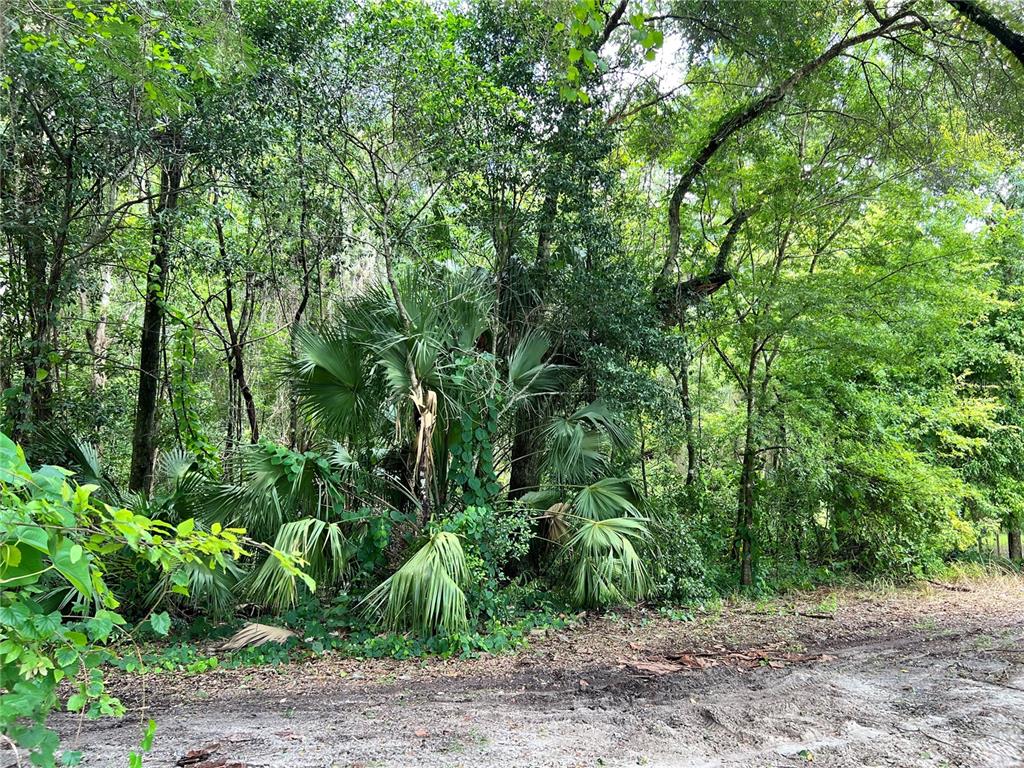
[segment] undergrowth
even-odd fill
[[[216,647],[245,623],[240,618],[214,625],[201,618],[191,622],[178,622],[171,634],[179,642],[161,643],[142,638],[138,647],[122,654],[116,665],[127,672],[152,673],[169,672],[199,674],[219,667],[230,668],[284,664],[330,653],[349,658],[383,658],[404,659],[434,656],[441,658],[471,658],[481,654],[505,652],[522,646],[535,629],[562,629],[572,625],[572,617],[562,605],[531,595],[515,615],[489,619],[473,630],[424,636],[413,633],[382,632],[354,609],[350,598],[342,595],[326,608],[311,600],[268,621],[296,632],[296,636],[283,644],[271,644],[218,654]]]

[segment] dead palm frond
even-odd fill
[[[249,623],[225,641],[218,646],[216,650],[223,652],[234,651],[249,647],[254,647],[270,643],[283,644],[293,637],[297,637],[296,633],[287,629],[259,623]]]

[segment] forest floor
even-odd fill
[[[114,679],[112,687],[130,706],[127,718],[80,723],[68,714],[57,719],[69,747],[77,740],[87,766],[122,766],[140,738],[140,717],[151,717],[159,723],[154,747],[144,763],[152,768],[184,764],[191,756],[193,768],[369,766],[501,766],[1024,766],[1024,579],[1008,577],[880,591],[845,589],[801,593],[765,603],[734,602],[684,622],[641,611],[584,620],[577,627],[537,636],[519,652],[470,660],[363,661],[326,656],[302,664],[208,672],[190,676],[165,675]]]

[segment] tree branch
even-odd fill
[[[1001,44],[1024,66],[1024,34],[1016,32],[1000,19],[986,10],[975,0],[946,0],[956,11],[976,25],[986,31]]]
[[[730,137],[755,121],[785,99],[788,94],[803,80],[817,72],[849,48],[896,31],[920,27],[922,22],[915,20],[899,23],[912,16],[908,6],[898,13],[886,18],[874,29],[842,39],[792,73],[784,80],[766,91],[762,96],[741,109],[723,118],[702,147],[693,156],[674,188],[669,202],[669,246],[661,274],[664,280],[677,268],[680,236],[680,209],[684,198],[703,169]]]

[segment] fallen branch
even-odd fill
[[[951,591],[958,592],[973,592],[972,588],[956,585],[952,585],[929,579],[926,582],[932,585],[938,587]]]
[[[828,620],[833,620],[836,618],[834,613],[815,613],[795,611],[795,615],[808,618]]]

